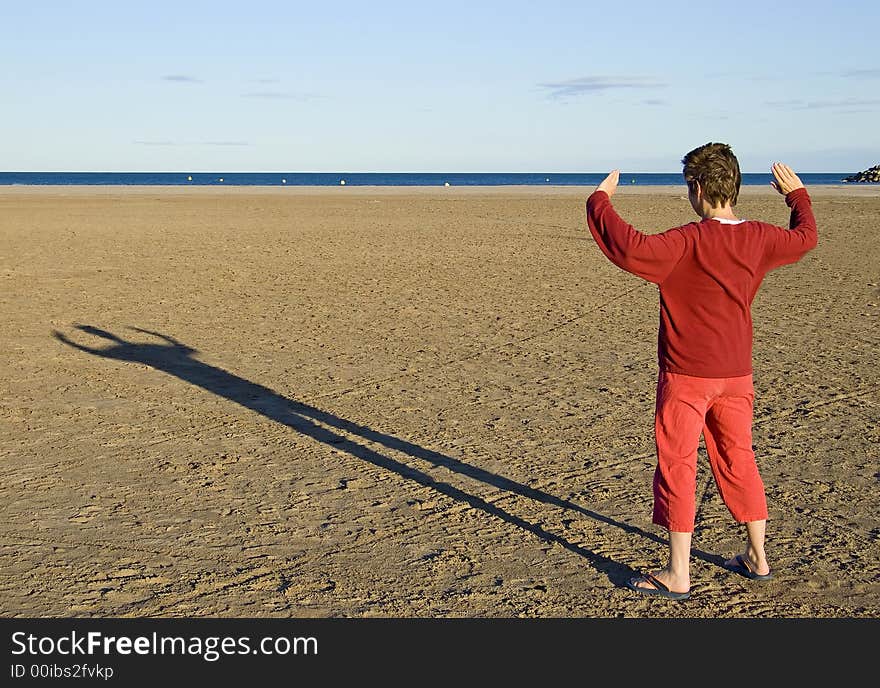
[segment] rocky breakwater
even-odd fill
[[[846,182],[857,182],[880,183],[880,163],[868,169],[846,177],[841,181]]]

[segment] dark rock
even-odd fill
[[[880,183],[880,164],[879,164],[860,172],[846,177],[841,181],[846,182],[871,183]]]

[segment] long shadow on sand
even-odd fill
[[[198,352],[167,335],[134,327],[128,328],[157,338],[164,342],[155,344],[129,342],[107,331],[89,325],[76,325],[77,329],[111,342],[109,346],[98,348],[80,345],[56,330],[53,337],[66,344],[87,353],[102,357],[145,364],[218,395],[314,439],[332,446],[373,465],[385,469],[520,528],[549,543],[555,543],[583,557],[598,571],[605,573],[613,584],[621,586],[635,573],[631,568],[588,550],[454,486],[437,480],[423,472],[371,449],[319,425],[315,421],[348,433],[501,489],[542,503],[573,511],[600,522],[666,545],[665,539],[634,526],[620,522],[571,502],[453,458],[341,418],[327,412],[281,395],[266,387],[200,361],[192,356]],[[693,555],[711,563],[720,564],[721,557],[694,550]]]

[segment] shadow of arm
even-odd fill
[[[100,349],[84,346],[73,341],[57,330],[52,330],[53,337],[65,344],[81,351],[100,356],[104,355],[104,352]]]

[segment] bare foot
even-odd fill
[[[743,553],[725,561],[724,567],[733,571],[741,570],[747,577],[754,578],[765,578],[770,576],[771,570],[766,558],[758,559],[756,556],[753,560],[747,553]]]
[[[663,569],[654,573],[645,575],[632,579],[631,586],[638,589],[651,590],[662,590],[650,579],[654,578],[667,588],[670,592],[681,594],[689,592],[690,586],[689,579],[679,579],[675,577],[666,569]]]

